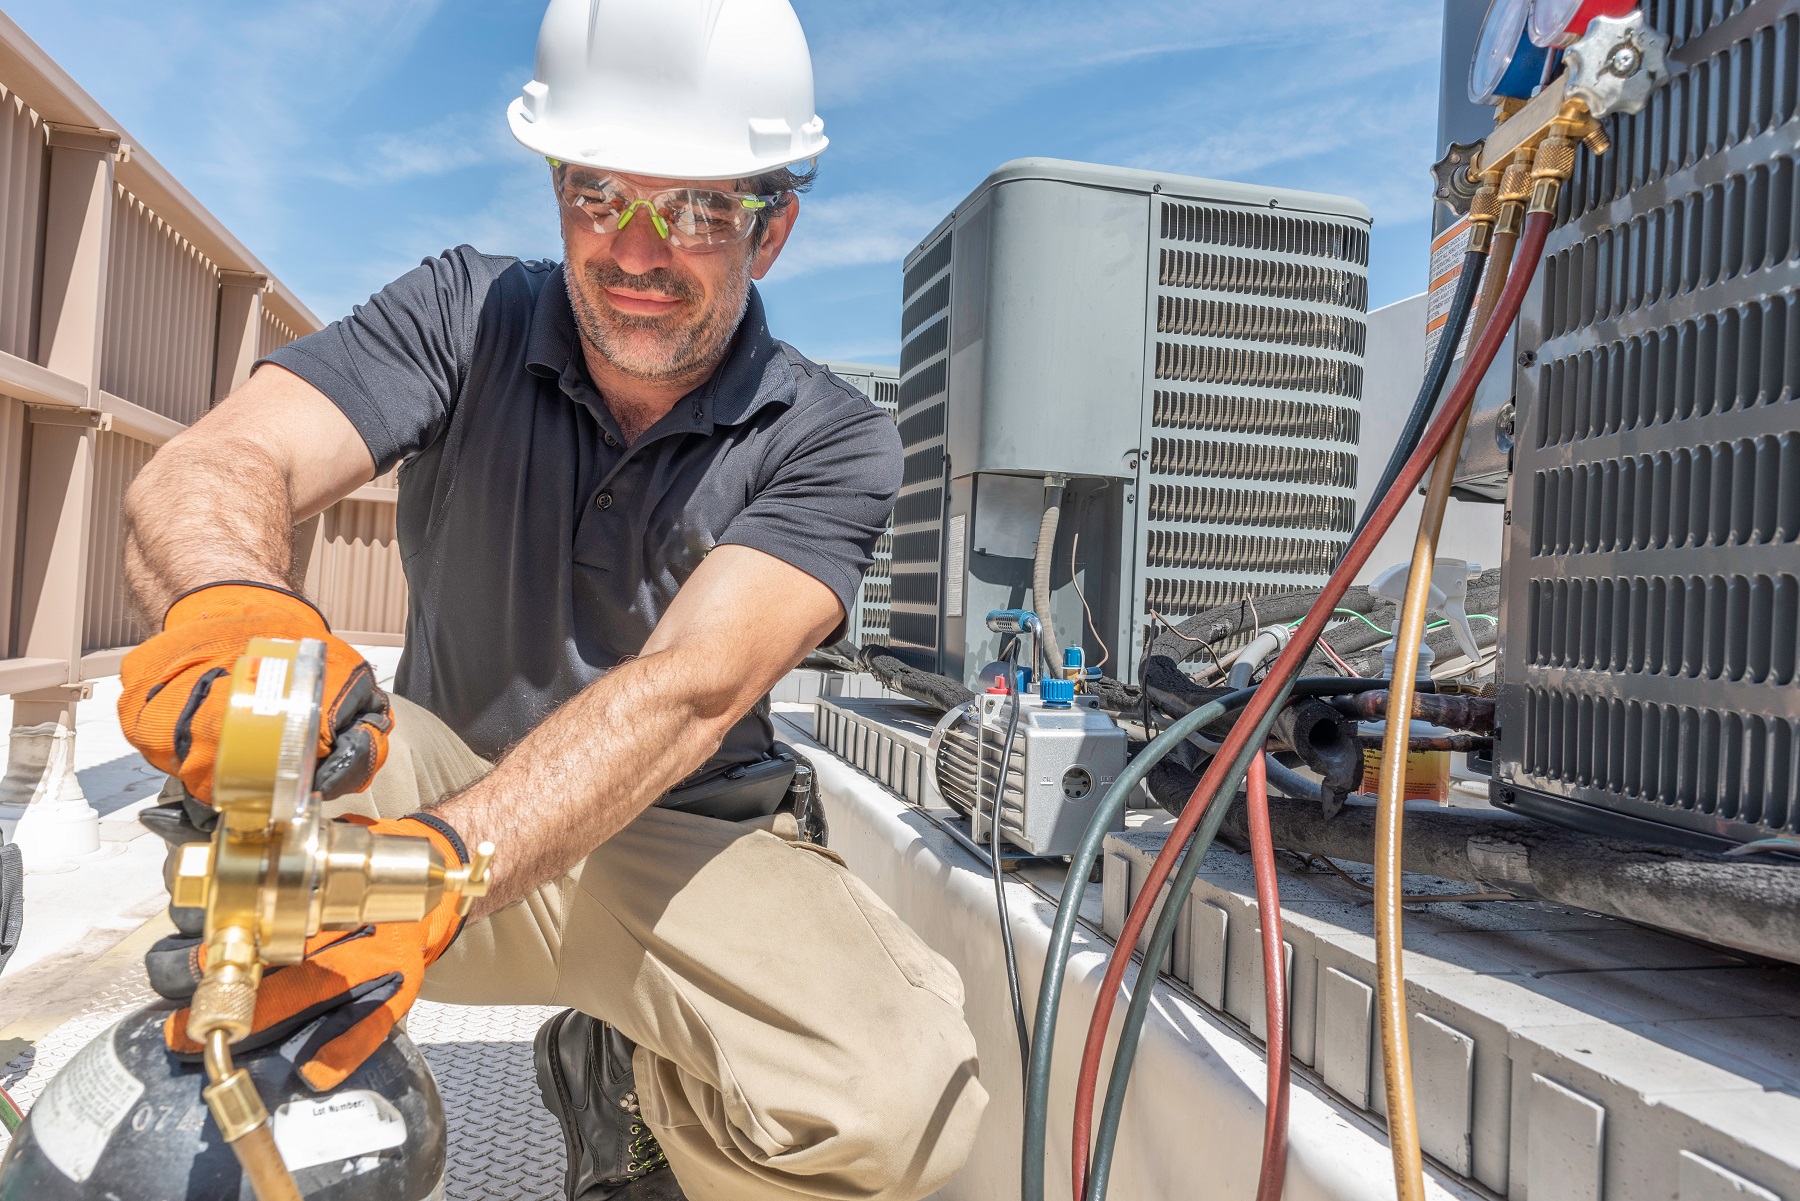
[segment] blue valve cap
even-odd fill
[[[1074,681],[1063,679],[1045,678],[1040,685],[1040,700],[1045,707],[1066,708],[1072,706],[1075,694]]]
[[[1083,653],[1081,647],[1069,647],[1064,649],[1064,661],[1063,666],[1068,669],[1084,669]]]

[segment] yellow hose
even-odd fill
[[[1377,1004],[1390,1142],[1399,1201],[1424,1201],[1425,1193],[1406,1016],[1403,959],[1401,861],[1409,724],[1403,716],[1412,712],[1417,658],[1423,638],[1437,545],[1468,421],[1467,410],[1436,457],[1421,516],[1395,639],[1395,673],[1390,685],[1389,714],[1384,740],[1379,780],[1375,851],[1375,929],[1377,949]],[[1503,281],[1508,278],[1527,196],[1533,212],[1554,210],[1555,187],[1549,187],[1547,209],[1533,189],[1555,173],[1544,169],[1546,158],[1541,150],[1530,169],[1522,156],[1508,168],[1499,189],[1500,209],[1483,293],[1472,323],[1471,346],[1478,340],[1497,307]]]

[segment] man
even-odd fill
[[[423,921],[315,938],[307,962],[272,974],[255,1017],[261,1037],[306,1039],[300,1073],[317,1090],[346,1080],[419,993],[455,1003],[569,1005],[537,1037],[538,1084],[566,1134],[571,1199],[915,1198],[933,1192],[963,1164],[985,1103],[956,975],[828,852],[776,836],[784,763],[775,757],[765,693],[812,648],[837,636],[901,478],[897,432],[874,406],[769,334],[755,289],[790,237],[822,137],[804,38],[787,0],[552,0],[540,37],[537,76],[509,114],[519,140],[549,158],[566,248],[562,266],[486,256],[464,247],[422,264],[343,320],[268,357],[246,385],[156,455],[127,496],[127,568],[136,600],[163,628],[127,659],[120,718],[136,745],[181,781],[203,821],[224,694],[215,684],[251,636],[324,638],[329,648],[318,788],[384,830],[430,838],[452,860],[483,839],[497,845],[489,892],[460,931],[449,901]],[[398,462],[400,546],[411,591],[407,641],[390,706],[366,665],[297,593],[290,530]],[[152,965],[160,986],[177,995],[193,961],[181,943]]]

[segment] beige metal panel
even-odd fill
[[[123,566],[123,500],[127,487],[154,453],[154,447],[116,432],[99,432],[97,436],[90,538],[88,546],[88,583],[82,640],[83,654],[136,644],[144,634],[133,613],[125,584]]]
[[[44,123],[23,101],[0,84],[0,350],[27,360],[33,358],[47,153]]]
[[[321,544],[317,551],[315,596],[333,629],[341,634],[370,633],[397,640],[404,632],[406,609],[406,586],[398,550],[395,506],[378,502],[345,499],[323,514]]]
[[[182,231],[203,253],[222,268],[268,274],[267,269],[150,154],[138,146],[120,124],[5,13],[0,11],[0,80],[48,121],[118,131],[132,151],[119,165],[118,181]],[[323,325],[286,285],[275,280],[267,301],[291,327],[307,333]]]
[[[258,336],[257,355],[259,359],[266,356],[274,350],[295,340],[300,334],[266,303],[262,310]]]
[[[106,335],[102,361],[101,388],[149,410],[187,424],[204,414],[211,401],[219,269],[184,237],[125,189],[117,188],[113,208],[114,249],[107,280]]]

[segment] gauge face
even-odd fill
[[[1539,47],[1564,48],[1574,43],[1585,33],[1590,22],[1597,16],[1622,17],[1637,9],[1637,0],[1533,0],[1528,23],[1530,40]]]
[[[1469,94],[1474,102],[1491,104],[1505,98],[1528,99],[1540,85],[1548,51],[1532,43],[1526,30],[1533,0],[1492,0],[1478,40],[1471,72]]]

